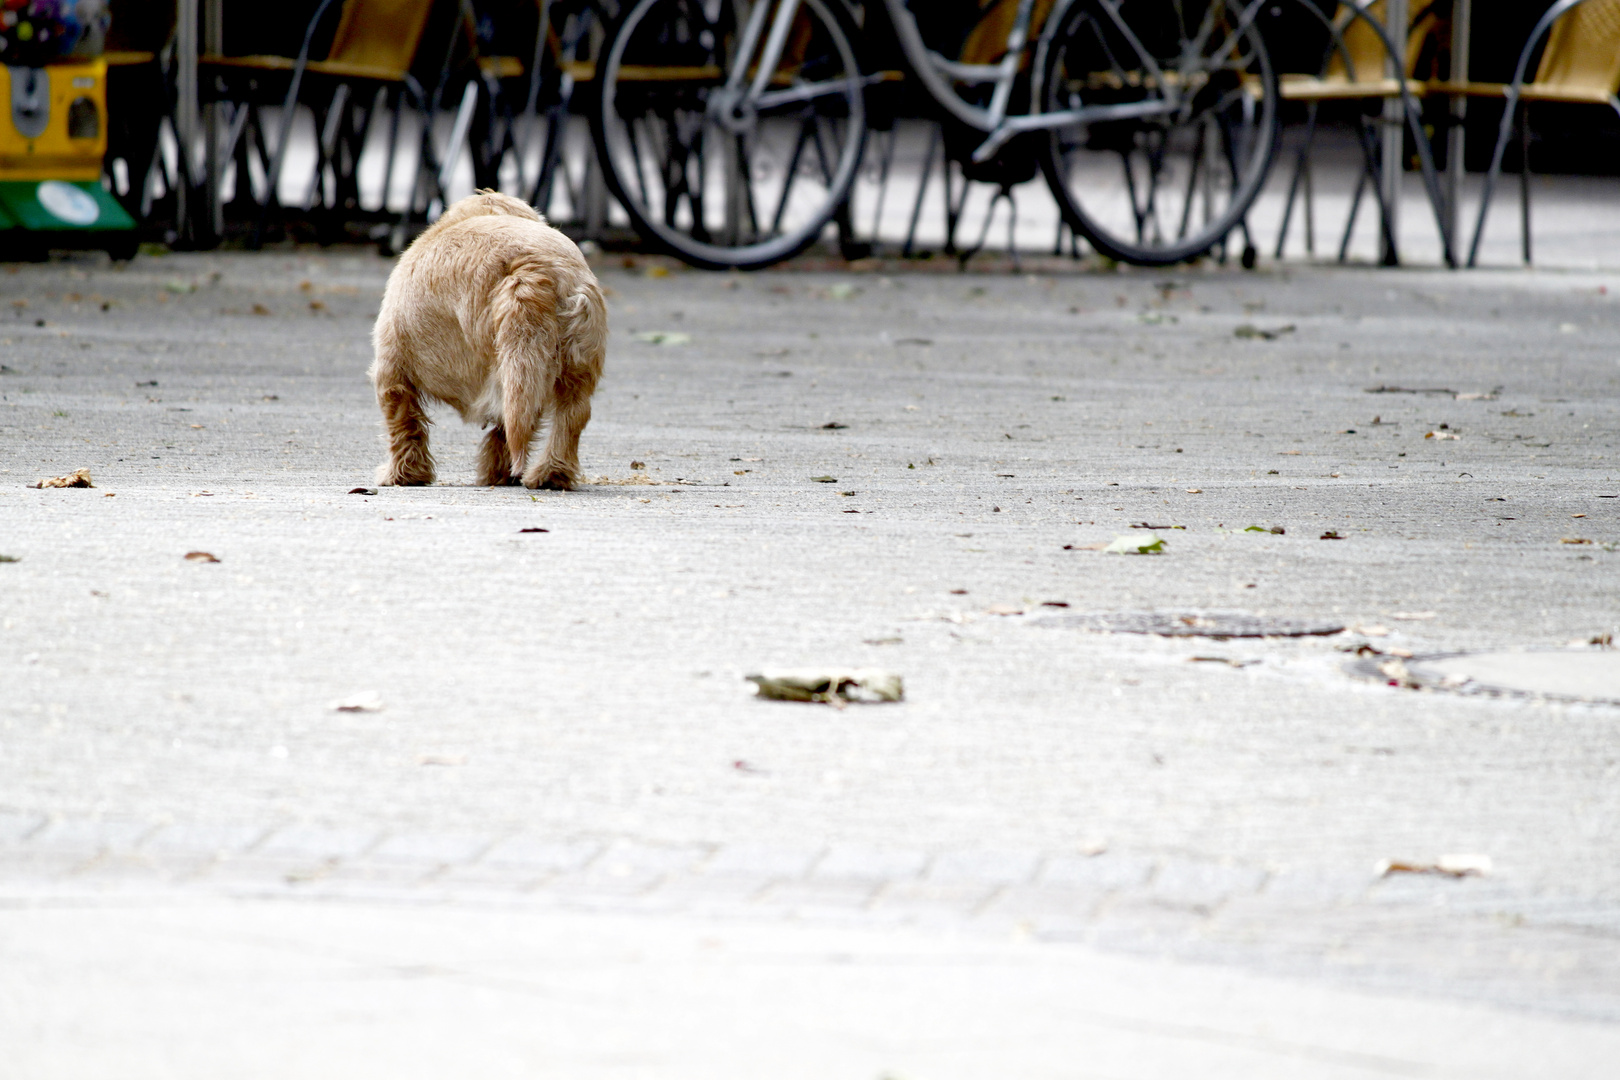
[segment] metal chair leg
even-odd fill
[[[1521,237],[1522,259],[1525,265],[1531,265],[1531,192],[1529,155],[1531,143],[1528,106],[1520,120],[1521,140],[1521,162],[1520,177],[1521,211]]]

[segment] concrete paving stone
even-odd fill
[[[872,880],[848,879],[827,880],[812,879],[774,882],[759,898],[760,905],[802,916],[811,916],[834,913],[848,913],[866,908],[875,896],[879,886]]]
[[[141,844],[142,851],[161,857],[189,856],[220,857],[248,850],[268,836],[270,830],[260,826],[216,826],[186,823],[163,826]]]
[[[47,821],[46,815],[38,814],[5,812],[0,814],[0,844],[13,844],[22,842],[45,825]]]
[[[997,894],[985,910],[985,915],[1039,923],[1048,919],[1075,922],[1088,921],[1099,907],[1103,893],[1092,888],[1043,885],[1023,885],[1010,887]]]
[[[128,851],[138,847],[144,838],[155,831],[155,826],[147,823],[133,822],[77,820],[53,820],[29,838],[29,845],[38,849],[92,855],[104,851]]]
[[[668,846],[645,844],[633,841],[619,841],[608,846],[588,868],[587,873],[594,878],[610,879],[649,876],[660,877],[692,870],[713,855],[713,848],[705,845]]]
[[[6,850],[0,852],[0,890],[15,884],[55,881],[68,877],[87,864],[95,856],[82,853],[69,853],[37,850],[23,851]]]
[[[274,891],[282,890],[294,884],[304,884],[330,874],[342,865],[343,860],[336,858],[261,855],[256,853],[230,857],[202,864],[191,880],[195,883],[234,890],[268,888]]]
[[[560,873],[580,870],[603,852],[605,845],[598,841],[582,840],[557,840],[521,835],[499,840],[478,860],[478,868],[511,868],[527,873]],[[455,873],[471,872],[474,867],[457,867]]]
[[[1155,866],[1155,860],[1147,856],[1107,852],[1096,856],[1068,853],[1053,855],[1046,859],[1037,880],[1043,885],[1080,888],[1088,887],[1104,891],[1135,888],[1145,883]]]
[[[1250,894],[1258,891],[1266,882],[1267,872],[1255,868],[1222,865],[1181,859],[1169,859],[1162,861],[1147,888],[1147,893],[1160,902],[1207,908],[1214,908],[1234,894]]]
[[[819,879],[854,879],[879,882],[899,881],[919,876],[928,864],[929,856],[923,852],[843,844],[831,846],[813,868],[812,876]]]
[[[356,857],[367,851],[383,837],[379,830],[360,828],[331,828],[316,826],[289,826],[277,830],[251,851],[253,855],[274,858],[342,859]]]
[[[703,869],[706,874],[756,874],[774,878],[801,878],[823,853],[820,849],[810,848],[795,849],[753,844],[734,844],[722,847],[705,863]]]
[[[1262,894],[1265,898],[1281,902],[1312,902],[1324,904],[1343,904],[1363,899],[1377,881],[1371,873],[1350,871],[1334,872],[1296,872],[1273,873],[1266,881]]]
[[[365,854],[364,862],[368,864],[392,863],[437,866],[471,863],[492,846],[493,840],[488,834],[466,833],[403,833],[391,835]]]
[[[1114,902],[1107,905],[1094,921],[1090,933],[1082,940],[1105,947],[1135,951],[1163,949],[1194,937],[1206,920],[1204,916],[1185,907],[1168,905],[1152,901],[1131,900]]]
[[[680,912],[712,913],[721,907],[731,910],[754,906],[756,899],[777,879],[770,875],[754,874],[717,874],[703,873],[675,876],[661,881],[647,895],[648,900],[659,909]]]
[[[930,864],[926,877],[927,881],[940,884],[971,883],[984,883],[1000,885],[1011,885],[1029,880],[1039,868],[1042,857],[1038,852],[1011,850],[982,849],[938,854]]]
[[[964,919],[974,915],[1003,887],[986,883],[963,882],[945,883],[930,881],[903,881],[889,884],[880,889],[873,901],[873,908],[913,911],[926,910],[943,911]]]

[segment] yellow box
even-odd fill
[[[106,64],[99,58],[29,69],[0,66],[0,172],[0,180],[33,180],[98,181],[107,144]]]

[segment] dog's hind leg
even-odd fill
[[[430,485],[435,479],[435,462],[429,449],[428,430],[431,421],[423,408],[419,391],[408,381],[387,375],[385,370],[379,370],[376,376],[376,391],[384,422],[388,444],[388,459],[377,469],[376,482],[381,485]]]
[[[511,474],[511,461],[504,427],[499,423],[490,428],[481,445],[478,470],[479,484],[483,486],[499,486],[517,484],[519,479]]]
[[[570,490],[579,482],[578,447],[580,436],[591,417],[591,399],[603,367],[607,330],[606,309],[601,293],[594,282],[582,282],[561,307],[558,356],[562,367],[551,388],[551,426],[543,458],[524,473],[525,486]]]

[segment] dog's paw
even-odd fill
[[[562,469],[553,469],[524,479],[525,486],[536,489],[570,491],[574,489],[576,484],[575,478],[569,471]]]
[[[376,472],[375,483],[379,486],[426,486],[434,483],[435,475],[431,469],[425,472],[419,470],[413,471],[400,469],[386,463]]]

